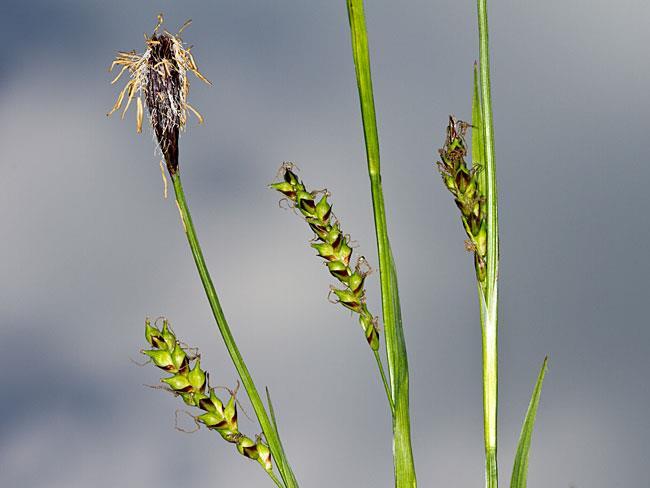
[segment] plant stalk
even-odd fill
[[[297,488],[298,485],[284,454],[278,433],[271,422],[249,371],[240,353],[225,317],[217,294],[208,270],[198,239],[186,201],[179,173],[171,174],[177,204],[185,233],[189,243],[196,266],[219,330],[232,360],[250,400],[281,476],[287,488]],[[278,480],[274,479],[275,484],[280,486]]]
[[[395,409],[393,401],[390,387],[387,381],[382,361],[378,351],[373,351],[381,378],[383,386],[384,386],[387,397],[391,411],[391,415],[395,415]]]
[[[284,486],[282,483],[273,472],[268,472],[269,475],[275,484],[278,488],[284,488]]]
[[[381,181],[379,145],[376,120],[365,17],[362,0],[346,0],[350,25],[352,49],[360,101],[369,176],[370,180],[376,237],[380,268],[381,293],[390,388],[394,407],[393,422],[393,447],[395,486],[399,488],[412,488],[416,486],[416,479],[410,435],[408,365],[406,350],[402,327],[396,274],[388,236],[383,193]]]
[[[482,342],[483,356],[483,384],[486,473],[486,488],[498,488],[497,451],[497,409],[498,387],[498,353],[497,349],[498,301],[498,270],[499,248],[497,198],[496,169],[490,79],[489,48],[487,0],[477,0],[479,43],[479,58],[481,105],[483,125],[483,133],[485,176],[486,187],[485,192],[487,211],[487,250],[485,287],[479,287],[481,306]]]

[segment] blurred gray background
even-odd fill
[[[209,265],[235,335],[258,384],[271,387],[287,449],[302,487],[388,487],[392,485],[391,428],[375,366],[355,319],[325,299],[331,279],[308,245],[309,228],[290,212],[278,209],[278,195],[267,189],[283,159],[296,161],[308,186],[330,189],[338,217],[372,264],[377,264],[361,127],[344,2],[282,0],[273,2],[140,1],[88,2],[3,1],[3,48],[0,52],[1,239],[0,244],[0,484],[4,487],[271,486],[261,470],[208,430],[187,436],[174,430],[173,414],[180,400],[142,385],[157,383],[156,368],[136,366],[145,316],[167,315],[184,341],[200,347],[214,383],[233,387],[236,377],[215,327],[180,226],[173,199],[164,200],[158,159],[150,132],[136,135],[134,115],[105,117],[118,92],[106,70],[117,50],[143,49],[143,33],[152,31],[158,11],[165,12],[167,28],[174,31],[189,17],[195,21],[184,35],[213,88],[194,81],[190,100],[207,119],[203,127],[192,121],[180,147],[184,182]],[[650,423],[648,291],[648,214],[649,4],[640,0],[509,1],[489,1],[496,142],[502,238],[500,344],[500,463],[503,486],[507,486],[518,433],[540,363],[547,353],[551,359],[531,451],[529,486],[602,488],[647,486]],[[420,486],[483,486],[480,335],[471,255],[465,253],[459,216],[433,165],[449,113],[469,119],[472,65],[477,56],[475,1],[366,1],[390,231],[398,267],[411,371],[413,441]],[[379,314],[377,273],[369,281],[369,305]],[[260,429],[241,415],[241,430],[253,435]]]

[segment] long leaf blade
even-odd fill
[[[533,430],[540,399],[543,381],[547,370],[547,361],[547,356],[544,360],[535,385],[527,412],[524,421],[518,445],[512,474],[510,488],[526,488],[527,484],[527,478],[529,453]]]
[[[480,167],[479,180],[479,189],[481,196],[485,197],[487,184],[485,166],[485,148],[483,136],[483,122],[482,107],[479,89],[480,82],[479,77],[477,64],[474,62],[473,73],[472,117],[472,167]]]
[[[498,294],[498,272],[499,248],[496,166],[494,144],[494,132],[491,94],[488,29],[487,0],[477,0],[477,8],[479,43],[479,68],[480,76],[477,82],[480,88],[480,104],[482,116],[482,145],[484,149],[483,183],[485,194],[486,217],[487,227],[486,277],[482,292],[488,309],[481,312],[483,332],[483,368],[484,398],[485,450],[486,456],[486,488],[498,488],[497,445],[497,403],[498,389],[497,385],[498,373],[497,350]]]
[[[283,444],[280,437],[275,412],[268,387],[265,388],[269,412],[274,430],[277,437],[280,451],[282,455],[279,459],[275,459],[278,465],[278,469],[292,482],[294,486],[299,486],[290,465],[286,461],[286,455]]]
[[[393,450],[396,461],[395,468],[396,486],[406,486],[414,488],[416,484],[413,455],[412,456],[410,432],[409,397],[409,385],[408,362],[406,351],[406,345],[403,330],[396,269],[392,253],[389,245],[390,267],[390,284],[393,291],[393,300],[391,305],[394,318],[394,336],[396,340],[397,359],[394,398],[395,404],[393,426],[394,436]]]
[[[395,471],[395,486],[399,488],[415,488],[416,480],[410,436],[408,368],[397,289],[397,280],[388,235],[380,169],[379,143],[376,120],[366,25],[362,0],[347,0],[353,57],[359,95],[371,189],[380,272],[383,317],[391,392],[395,409],[393,416],[393,452]]]

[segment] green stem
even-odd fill
[[[278,433],[271,422],[246,365],[239,351],[231,332],[222,309],[213,283],[206,265],[185,197],[179,173],[175,172],[171,177],[182,222],[196,266],[221,335],[235,367],[239,375],[250,400],[279,471],[286,486],[292,488],[298,486],[284,454]]]
[[[483,375],[483,401],[484,423],[484,438],[486,462],[486,488],[497,488],[498,484],[497,455],[497,392],[498,388],[497,363],[497,326],[496,287],[490,301],[486,301],[483,288],[479,285],[480,312],[482,335]]]
[[[277,477],[272,471],[267,471],[268,474],[274,482],[277,487],[280,488],[284,488],[284,486]]]
[[[483,123],[483,141],[485,152],[487,227],[486,284],[484,290],[478,289],[481,296],[481,317],[483,337],[483,382],[486,467],[486,483],[488,488],[498,488],[497,453],[497,420],[498,376],[497,359],[498,289],[497,284],[498,274],[499,247],[496,172],[492,107],[491,98],[487,5],[487,0],[477,0],[479,40],[481,107]]]
[[[395,413],[395,409],[394,404],[392,398],[391,391],[387,381],[383,365],[378,351],[373,351],[378,367],[385,390],[391,411],[391,414],[394,415]]]
[[[393,451],[395,475],[395,486],[412,488],[416,486],[416,479],[410,435],[408,364],[405,343],[403,334],[395,269],[388,236],[383,193],[381,181],[379,146],[370,65],[367,32],[362,0],[346,0],[350,25],[352,49],[360,101],[369,177],[371,186],[374,219],[380,268],[380,279],[390,390],[394,407],[393,422]]]

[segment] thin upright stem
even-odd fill
[[[274,473],[271,471],[267,471],[268,474],[271,478],[275,484],[278,488],[284,488],[284,486]]]
[[[281,475],[287,488],[292,488],[298,486],[284,454],[278,433],[271,422],[247,367],[240,353],[225,317],[221,305],[206,264],[185,198],[179,171],[171,176],[176,197],[176,201],[180,214],[184,230],[189,243],[196,266],[219,330],[235,367],[247,393]]]
[[[481,107],[483,123],[483,138],[485,150],[485,165],[487,221],[487,239],[486,284],[483,290],[479,285],[479,292],[481,303],[481,321],[482,325],[484,421],[486,464],[486,488],[498,488],[497,451],[497,420],[498,374],[497,328],[498,320],[498,270],[499,248],[497,198],[496,169],[490,79],[489,44],[488,31],[487,0],[477,0],[479,44]]]
[[[387,381],[382,361],[378,351],[373,351],[378,367],[378,368],[387,397],[391,411],[391,415],[394,415],[395,411],[394,404],[392,398],[391,391]]]

